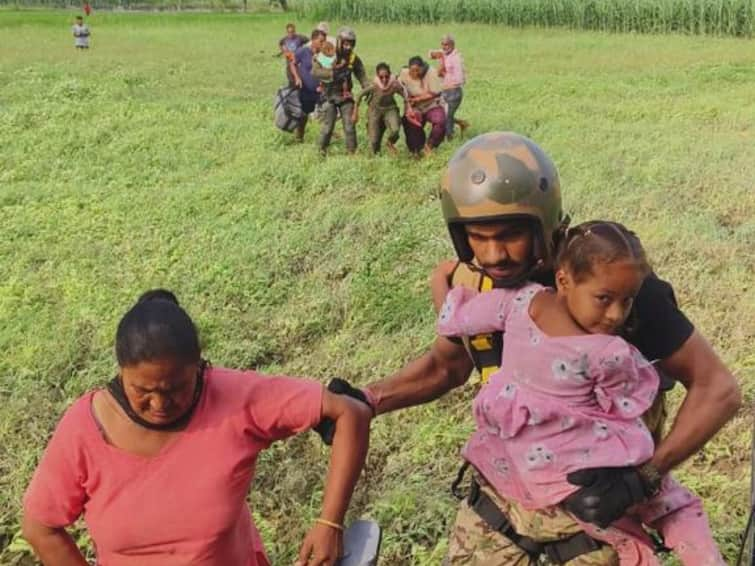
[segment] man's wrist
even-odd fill
[[[366,387],[362,389],[362,391],[367,401],[368,406],[372,409],[373,417],[378,415],[379,394],[374,393],[370,388]]]
[[[663,477],[663,473],[659,469],[651,460],[635,468],[642,482],[647,497],[654,497],[660,490]]]

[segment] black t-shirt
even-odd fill
[[[694,326],[678,307],[672,286],[668,283],[651,274],[644,282],[635,300],[629,321],[629,329],[624,337],[641,351],[644,356],[651,361],[668,358],[682,346],[694,331]]]

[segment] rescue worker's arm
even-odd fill
[[[362,89],[366,89],[369,85],[369,81],[361,58],[356,57],[352,71],[353,74],[358,80]]]
[[[662,473],[666,473],[695,453],[735,415],[742,402],[741,392],[735,377],[724,364],[704,337],[696,329],[679,350],[660,362],[661,370],[681,382],[687,390],[684,400],[670,431],[657,447],[651,462]]]
[[[45,566],[87,566],[88,564],[69,533],[63,528],[55,528],[46,526],[25,514],[22,523],[22,532],[24,539],[28,541],[37,556]]]
[[[355,111],[357,110],[363,100],[364,99],[373,93],[375,89],[374,85],[371,85],[361,90],[359,95],[355,101]]]
[[[628,508],[654,494],[658,487],[660,475],[664,474],[696,452],[734,415],[741,405],[741,394],[736,380],[701,334],[695,330],[679,348],[661,361],[660,365],[663,370],[680,381],[687,390],[685,399],[668,436],[660,442],[650,462],[650,478],[645,465],[638,467],[585,469],[569,473],[567,478],[570,483],[581,486],[580,490],[569,496],[564,503],[567,509],[581,519],[605,527],[622,516]]]
[[[375,89],[374,85],[371,85],[366,88],[362,89],[359,95],[356,99],[352,113],[352,121],[354,124],[358,123],[359,116],[358,112],[361,102],[367,97],[373,93]]]
[[[473,364],[463,344],[456,340],[438,336],[428,352],[408,364],[392,376],[367,386],[364,390],[376,415],[433,401],[454,388],[466,383],[473,369]],[[447,260],[440,263],[431,273],[430,284],[435,312],[439,311],[449,288],[449,281],[458,264],[457,260]]]
[[[381,381],[368,385],[365,390],[377,415],[435,400],[454,388],[463,385],[468,379],[473,367],[472,363],[463,345],[438,335],[429,352],[410,362],[396,374]]]

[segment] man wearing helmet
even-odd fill
[[[558,172],[550,159],[533,141],[514,133],[491,133],[476,137],[460,148],[449,162],[441,187],[441,205],[459,261],[441,263],[431,277],[446,277],[454,286],[463,285],[484,291],[497,287],[517,287],[528,279],[552,284],[554,243],[568,223],[562,212]],[[737,412],[742,398],[735,378],[703,337],[677,307],[671,286],[653,275],[646,280],[632,307],[632,330],[625,338],[651,360],[659,360],[658,368],[681,383],[686,389],[685,399],[667,436],[659,438],[664,414],[662,396],[645,418],[649,428],[656,433],[656,450],[652,459],[638,468],[604,468],[580,472],[583,487],[564,502],[568,511],[588,522],[609,523],[623,515],[644,493],[650,493],[660,482],[661,477],[698,450]],[[479,488],[460,508],[446,561],[450,565],[525,564],[547,556],[552,562],[579,565],[616,564],[616,553],[587,536],[561,507],[533,511],[499,497],[485,486],[481,489],[494,504],[484,513],[468,502],[481,500]],[[484,381],[496,368],[501,358],[502,334],[490,334],[458,341],[438,336],[429,351],[392,376],[355,393],[366,397],[376,415],[431,401],[467,381],[474,365]]]
[[[319,148],[322,153],[326,152],[330,143],[336,120],[340,111],[347,151],[352,154],[357,148],[356,128],[352,118],[354,106],[354,100],[351,94],[354,76],[364,90],[368,85],[368,80],[363,63],[359,57],[354,51],[356,44],[356,35],[353,29],[349,27],[343,27],[338,30],[336,38],[336,50],[337,64],[332,68],[317,67],[313,72],[314,76],[324,82],[324,95],[325,105],[319,142]]]

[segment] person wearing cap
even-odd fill
[[[458,124],[462,133],[469,127],[468,122],[456,118],[456,113],[461,104],[463,97],[463,87],[466,81],[466,74],[462,56],[456,47],[456,43],[453,35],[447,34],[441,40],[441,50],[430,51],[430,58],[439,59],[441,63],[437,74],[443,78],[443,85],[442,98],[446,105],[446,139],[453,139],[454,125]]]
[[[313,69],[313,76],[323,82],[324,89],[323,96],[324,103],[321,130],[318,142],[319,150],[323,155],[327,152],[339,112],[343,126],[346,149],[348,153],[355,153],[357,146],[357,138],[355,125],[353,121],[354,100],[353,93],[353,78],[357,79],[364,90],[369,84],[363,61],[354,51],[357,39],[354,30],[349,27],[343,27],[338,30],[336,38],[336,61],[333,67],[327,68],[315,62]]]
[[[422,150],[427,156],[444,141],[445,135],[445,128],[446,114],[441,103],[442,83],[436,69],[431,67],[419,56],[414,56],[408,60],[408,65],[401,70],[398,78],[408,94],[408,102],[409,106],[403,118],[403,124],[407,146],[412,154],[419,154]],[[427,123],[431,124],[429,136],[425,132],[424,128]]]
[[[453,489],[462,500],[450,538],[445,566],[536,563],[546,557],[573,566],[617,565],[617,552],[586,534],[576,519],[597,525],[613,523],[658,489],[669,472],[698,451],[736,414],[743,400],[737,380],[704,337],[678,307],[672,285],[651,273],[644,281],[633,303],[623,336],[662,372],[659,395],[642,418],[656,441],[652,458],[638,466],[585,468],[568,477],[577,488],[565,504],[537,511],[500,496],[480,472],[472,468],[474,489],[463,495],[458,489],[468,466],[462,468]],[[559,175],[551,158],[532,140],[511,132],[494,132],[475,137],[458,149],[449,162],[441,182],[440,201],[457,259],[441,262],[430,277],[482,292],[495,288],[519,288],[529,281],[554,285],[554,251],[570,222],[562,209]],[[378,415],[432,401],[467,382],[474,367],[483,383],[498,370],[505,335],[499,331],[456,339],[438,336],[428,352],[408,364],[396,374],[357,391]],[[665,416],[665,394],[677,381],[684,387],[683,401],[667,435],[663,435]],[[356,398],[346,383],[342,390]]]

